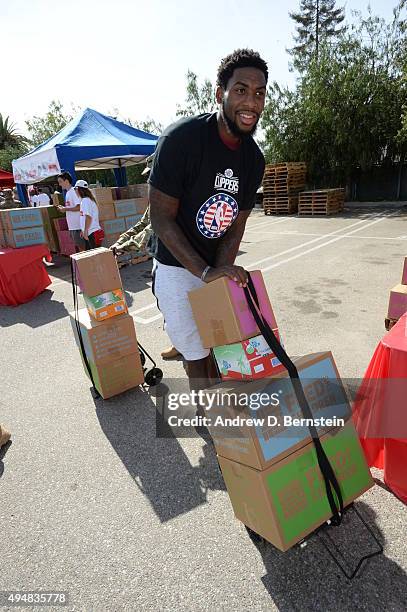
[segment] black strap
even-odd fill
[[[315,447],[319,467],[324,480],[327,498],[332,512],[332,522],[336,525],[340,524],[343,511],[343,498],[337,478],[320,441],[316,427],[312,423],[313,415],[304,392],[297,368],[279,342],[260,310],[259,302],[252,278],[248,273],[248,286],[244,287],[244,293],[251,311],[258,327],[269,347],[287,370],[289,375],[304,418],[311,419],[311,423],[308,427]],[[336,500],[334,497],[332,488],[336,495]]]
[[[77,289],[76,266],[72,258],[70,258],[71,264],[71,274],[73,294],[74,312],[75,320],[75,324],[79,341],[81,354],[84,362],[91,381],[92,382],[94,394],[96,399],[101,397],[99,393],[96,388],[92,373],[86,353],[83,340],[81,328],[79,320],[79,311]]]

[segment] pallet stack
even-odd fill
[[[344,207],[345,191],[343,188],[336,188],[334,189],[330,189],[311,191],[305,191],[299,194],[299,203],[298,212],[299,216],[328,216],[342,211]]]
[[[298,193],[305,187],[306,177],[306,166],[305,162],[285,162],[276,164],[270,164],[266,166],[263,181],[263,204],[265,215],[278,214],[291,214],[297,212],[298,208]]]

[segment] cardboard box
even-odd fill
[[[64,206],[65,202],[64,203],[64,198],[62,193],[54,192],[51,196],[51,200],[54,207],[55,207],[59,205]]]
[[[115,208],[114,207],[113,202],[109,203],[99,203],[98,201],[99,221],[104,221],[111,220],[116,218]]]
[[[114,203],[115,212],[117,217],[124,217],[136,214],[142,211],[137,209],[136,199],[122,199],[120,200],[116,200]]]
[[[21,229],[42,226],[43,224],[43,220],[40,207],[38,208],[27,207],[23,208],[19,208],[3,210],[0,210],[0,225],[5,229]]]
[[[5,236],[4,231],[1,226],[0,229],[0,247],[7,247],[6,239]]]
[[[115,218],[115,219],[103,221],[101,222],[101,226],[106,234],[104,235],[111,234],[119,234],[124,233],[126,229],[125,222],[124,218]]]
[[[246,300],[243,288],[239,287],[238,283],[225,277],[206,284],[201,288],[189,292],[189,298],[194,316],[201,338],[204,347],[209,348],[240,342],[255,336],[260,333]],[[277,325],[261,272],[254,270],[251,274],[263,315],[272,329],[277,329]]]
[[[107,187],[103,187],[101,188],[92,188],[91,191],[93,194],[96,200],[98,205],[103,204],[112,204],[113,200],[111,188]]]
[[[53,223],[55,228],[57,232],[60,231],[68,231],[68,227],[66,219],[66,217],[60,217],[62,218],[57,218],[53,219]]]
[[[117,197],[115,199],[143,198],[148,198],[148,183],[141,183],[143,184],[129,185],[124,187],[116,188],[112,188],[115,190],[114,192]]]
[[[140,359],[140,354],[136,352],[116,360],[112,361],[105,365],[97,366],[91,362],[89,363],[96,389],[97,389],[103,399],[107,399],[144,383],[144,374]]]
[[[125,216],[124,222],[125,220],[125,226],[126,230],[130,229],[131,228],[137,224],[141,219],[143,215],[141,214],[137,214],[126,217]]]
[[[107,364],[115,359],[119,359],[134,352],[138,352],[138,348],[134,322],[131,316],[126,314],[103,321],[97,321],[92,318],[86,308],[79,310],[78,317],[85,353],[89,361],[92,361],[96,366]],[[76,342],[79,348],[80,345],[78,333],[75,321],[74,313],[70,313],[71,322]]]
[[[8,247],[15,248],[20,248],[40,244],[48,244],[47,236],[43,226],[30,227],[23,229],[17,229],[13,230],[9,229],[4,229],[5,240]]]
[[[404,262],[401,282],[403,285],[407,285],[407,257],[405,257]]]
[[[117,234],[109,234],[105,235],[104,240],[103,238],[102,246],[107,247],[109,247],[117,242],[121,235],[120,233],[115,233]]]
[[[118,289],[113,291],[107,292],[96,296],[90,297],[83,293],[83,297],[89,313],[96,321],[102,321],[127,312],[127,306],[124,294],[122,289]]]
[[[148,198],[146,197],[141,197],[139,198],[135,198],[135,202],[137,210],[137,213],[144,214],[144,213],[147,208],[149,204]]]
[[[388,318],[395,319],[399,319],[407,310],[407,285],[401,284],[394,286],[390,293],[388,312]]]
[[[75,244],[72,239],[69,230],[62,230],[57,232],[58,237],[59,249],[59,253],[63,255],[68,256],[72,255],[76,253],[76,248]]]
[[[284,366],[280,362],[270,348],[261,334],[253,338],[237,343],[212,348],[213,353],[220,376],[222,380],[243,380],[264,378],[272,376],[277,373],[284,370]],[[274,333],[280,341],[278,329],[274,329]]]
[[[325,522],[332,515],[326,495],[324,481],[318,465],[314,444],[310,444],[264,471],[259,471],[219,456],[219,462],[236,518],[277,547],[280,551],[286,551]],[[374,485],[355,429],[350,420],[343,428],[330,432],[321,438],[322,445],[336,474],[346,506]]]
[[[104,247],[100,247],[90,251],[74,254],[72,258],[76,267],[76,274],[78,279],[78,283],[84,293],[89,296],[93,296],[108,292],[122,287],[121,280],[116,260],[111,250]]]
[[[214,406],[205,413],[211,420],[209,426],[217,453],[219,455],[260,470],[267,468],[309,443],[311,439],[310,431],[305,423],[295,427],[290,419],[299,419],[303,418],[289,374],[285,370],[270,378],[249,382],[221,383],[208,390],[209,395],[216,394]],[[340,379],[332,354],[328,352],[313,354],[294,359],[314,419],[322,419],[317,429],[319,436],[339,424],[338,418],[346,420],[350,417],[350,409],[348,399]],[[236,425],[231,426],[222,419],[235,419],[239,419]],[[252,426],[247,419],[257,419]],[[215,421],[218,417],[222,418],[220,425]]]
[[[55,226],[55,221],[61,221],[66,223],[66,217],[61,213],[53,206],[45,206],[40,208],[39,209],[43,219],[43,223],[44,227],[47,237],[48,244],[51,251],[55,252],[59,252],[59,241],[56,227]]]

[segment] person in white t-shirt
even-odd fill
[[[35,207],[37,206],[38,196],[37,188],[35,187],[31,187],[31,188],[29,191],[29,200],[30,206]]]
[[[80,199],[80,214],[81,236],[86,242],[85,250],[90,250],[96,247],[94,233],[101,229],[99,222],[99,216],[98,207],[95,198],[90,190],[86,181],[82,180],[77,180],[75,184],[75,191]]]
[[[74,189],[72,182],[72,177],[70,173],[64,170],[58,177],[58,184],[62,189],[66,191],[65,200],[65,206],[58,206],[58,209],[62,212],[66,212],[66,219],[71,238],[79,251],[84,251],[86,248],[86,244],[81,236],[80,217],[80,200]]]
[[[40,207],[43,206],[47,206],[50,204],[50,200],[49,196],[45,191],[45,190],[41,188],[40,187],[38,196],[36,196],[36,206]]]

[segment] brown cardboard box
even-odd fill
[[[149,197],[136,197],[135,200],[137,210],[137,214],[141,214],[144,213],[147,208],[149,203],[148,198]]]
[[[89,251],[75,254],[71,256],[76,267],[76,271],[78,283],[82,291],[88,295],[93,296],[120,288],[122,288],[121,280],[116,260],[112,252],[103,246]]]
[[[100,221],[112,220],[116,218],[116,215],[114,206],[113,202],[110,203],[98,202],[99,220]]]
[[[312,442],[266,470],[260,471],[219,456],[219,462],[236,518],[282,551],[286,551],[325,522],[332,514],[327,500],[324,482],[318,464],[314,445]],[[333,430],[321,437],[321,442],[331,464],[340,485],[345,507],[374,485],[357,434],[351,421],[342,428]]]
[[[105,247],[109,247],[117,242],[121,235],[120,233],[116,233],[114,234],[105,234],[103,241],[103,246]]]
[[[48,244],[45,230],[43,226],[36,226],[25,228],[12,230],[10,229],[5,229],[4,232],[5,240],[8,247],[15,248],[19,248],[41,244]]]
[[[27,228],[42,226],[43,222],[41,211],[41,207],[36,208],[29,207],[1,210],[0,211],[0,224],[3,229],[12,230],[19,230]]]
[[[219,455],[260,470],[267,468],[311,442],[311,437],[308,427],[291,424],[293,418],[303,418],[292,383],[286,370],[271,377],[250,382],[224,382],[209,389],[207,393],[216,397],[213,407],[205,413],[210,419],[209,426],[217,453]],[[294,359],[314,419],[321,419],[320,424],[317,428],[319,436],[341,423],[339,419],[347,420],[351,414],[347,396],[341,382],[332,354],[327,352],[313,354]],[[224,422],[224,418],[236,420]],[[256,419],[252,424],[248,419]]]
[[[188,294],[194,316],[201,338],[204,347],[209,348],[240,342],[260,334],[260,332],[247,303],[243,289],[234,281],[226,277],[222,277],[205,285],[198,289],[192,291]],[[278,328],[261,272],[253,271],[251,275],[258,296],[262,314],[272,329]]]
[[[402,276],[401,284],[406,285],[407,285],[407,257],[405,257],[404,260]]]
[[[90,367],[96,388],[102,397],[105,399],[112,397],[137,386],[144,382],[144,374],[141,364],[139,352],[137,352],[112,361],[104,365],[97,366],[90,362]]]
[[[5,236],[4,231],[1,226],[0,229],[0,247],[2,247],[6,248],[7,245]]]
[[[91,317],[87,309],[79,309],[78,318],[80,327],[86,356],[93,363],[97,366],[107,364],[112,361],[133,353],[138,352],[138,348],[134,322],[131,316],[127,314],[122,314],[103,321],[97,321]],[[71,322],[76,342],[79,347],[79,338],[74,316],[74,313],[70,313]]]
[[[113,204],[113,199],[112,192],[110,187],[100,187],[98,188],[92,188],[91,190],[93,194],[94,195],[98,205],[101,204],[105,203],[109,204]]]
[[[390,293],[388,312],[388,318],[395,319],[399,319],[407,310],[407,285],[401,284],[394,286]]]
[[[54,206],[58,206],[59,205],[64,206],[64,198],[62,194],[57,192],[54,192],[51,196],[52,202]]]

